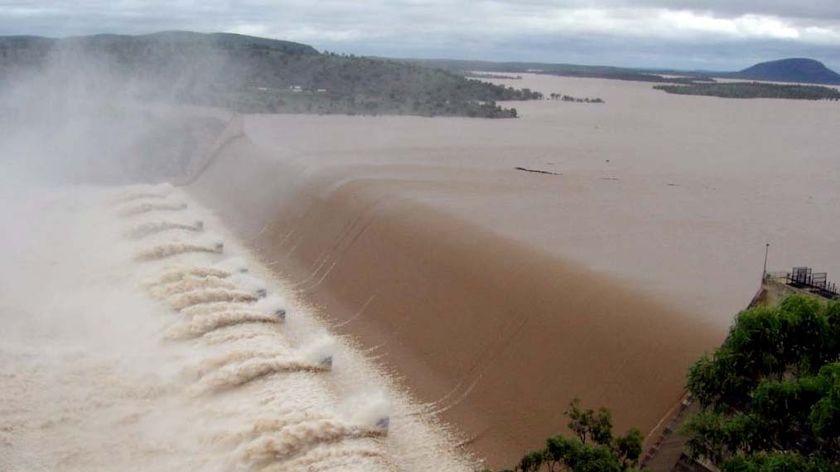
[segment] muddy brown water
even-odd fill
[[[770,100],[743,101],[667,95],[641,83],[530,76],[502,83],[583,97],[601,97],[607,104],[581,104],[546,101],[514,103],[522,118],[499,121],[452,118],[248,115],[242,120],[243,136],[228,143],[190,189],[225,220],[341,332],[351,335],[382,360],[427,407],[417,414],[435,414],[462,430],[465,448],[496,466],[507,465],[566,425],[562,413],[569,400],[580,396],[586,405],[611,407],[619,431],[634,425],[648,434],[680,397],[687,367],[702,353],[720,343],[736,311],[747,304],[759,283],[766,241],[771,243],[770,269],[805,264],[840,275],[837,234],[840,200],[836,190],[840,168],[840,107],[835,103]],[[514,167],[549,171],[560,175],[523,172]]]

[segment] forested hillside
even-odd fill
[[[516,110],[500,108],[495,101],[542,98],[540,94],[527,90],[517,90],[470,79],[447,71],[394,61],[319,52],[304,44],[224,33],[208,34],[185,32],[166,32],[141,36],[103,35],[61,39],[34,37],[0,37],[0,81],[10,86],[17,79],[31,74],[78,77],[99,74],[117,78],[121,86],[142,99],[172,99],[184,103],[225,107],[243,112],[404,114],[491,117],[516,117]]]

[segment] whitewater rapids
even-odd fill
[[[333,337],[310,308],[231,237],[215,217],[179,189],[168,186],[138,186],[127,188],[2,188],[0,209],[6,229],[0,236],[0,412],[0,471],[226,470],[471,471],[477,465],[454,447],[460,440],[432,418],[413,415],[420,407],[348,339]],[[221,240],[207,240],[206,229]]]

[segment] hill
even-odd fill
[[[495,101],[542,98],[540,94],[526,90],[517,90],[466,78],[452,72],[389,60],[323,53],[306,44],[225,33],[201,33],[172,31],[138,36],[98,35],[57,39],[27,36],[0,37],[0,85],[28,82],[33,78],[52,80],[50,87],[64,86],[73,81],[82,88],[130,90],[134,96],[146,100],[173,100],[183,103],[224,107],[244,112],[401,114],[491,117],[516,117],[516,110],[498,107]],[[22,75],[28,79],[16,81]]]
[[[801,58],[791,58],[759,63],[729,76],[735,78],[766,81],[840,85],[840,75],[828,68],[822,63],[813,59]]]

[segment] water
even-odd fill
[[[652,89],[649,83],[566,78],[525,74],[523,80],[502,81],[507,85],[605,99],[605,105],[543,101],[513,103],[522,116],[516,120],[475,120],[459,118],[258,115],[241,117],[243,136],[226,144],[189,189],[211,207],[307,300],[320,307],[336,330],[358,338],[367,350],[405,377],[407,386],[434,411],[466,432],[465,446],[499,467],[508,466],[564,426],[563,405],[578,396],[588,404],[612,409],[618,430],[636,426],[646,434],[680,401],[688,365],[722,341],[735,313],[747,304],[759,286],[766,242],[770,242],[770,271],[806,264],[840,279],[840,256],[835,247],[840,204],[837,192],[840,109],[836,103],[781,100],[734,100],[669,95]],[[517,167],[548,171],[551,175],[518,171]]]
[[[389,423],[388,418],[413,404],[392,383],[343,341],[327,333],[318,320],[216,223],[213,216],[192,202],[179,210],[148,204],[181,192],[169,188],[161,197],[156,186],[126,189],[68,188],[18,188],[9,185],[2,190],[3,221],[16,221],[1,237],[0,298],[0,424],[0,469],[12,471],[51,470],[83,471],[138,470],[469,470],[470,461],[452,452],[445,432],[421,421],[405,420]],[[166,219],[174,210],[188,215],[187,221],[208,221],[207,228],[220,233],[225,245],[208,244],[203,230],[174,227],[138,238],[125,237],[137,218]],[[142,213],[124,211],[125,207],[145,209]]]

